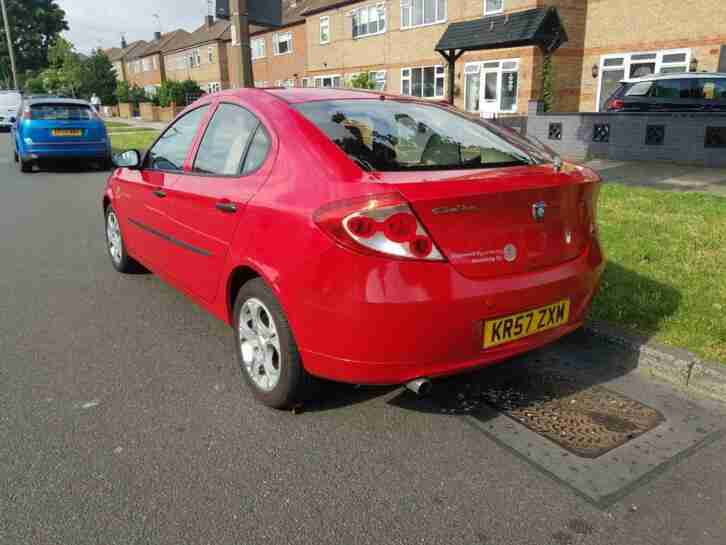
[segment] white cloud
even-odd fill
[[[65,13],[70,29],[64,36],[76,45],[77,50],[86,53],[98,47],[105,48],[119,46],[122,32],[129,43],[138,39],[151,40],[159,25],[154,15],[158,13],[162,31],[166,32],[181,28],[191,31],[201,25],[208,10],[206,0],[123,0],[119,2],[107,0],[56,0]]]

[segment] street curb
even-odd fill
[[[646,337],[628,333],[606,322],[591,320],[586,323],[585,330],[636,355],[640,371],[674,384],[691,392],[726,402],[726,365],[716,362],[703,361],[689,351],[666,346],[650,340]]]

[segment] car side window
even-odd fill
[[[146,161],[147,168],[156,170],[171,171],[181,171],[199,126],[209,107],[206,105],[190,112],[178,120],[168,128],[148,153]]]
[[[665,99],[686,99],[693,98],[692,85],[693,80],[685,79],[668,79],[656,82],[655,97]]]
[[[264,127],[260,124],[251,143],[244,162],[243,174],[248,174],[257,170],[261,167],[268,155],[270,147],[270,138],[268,133]]]
[[[712,79],[699,79],[697,84],[695,93],[698,98],[700,98],[711,101],[726,101],[726,78],[714,78]]]
[[[240,106],[226,103],[221,103],[209,124],[198,150],[193,169],[195,173],[212,175],[229,176],[240,175],[244,158],[251,140],[261,122],[252,113]]]

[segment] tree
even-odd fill
[[[54,0],[6,0],[6,4],[15,53],[18,73],[23,74],[28,71],[38,71],[48,67],[48,52],[51,45],[61,32],[68,29],[68,25],[65,19],[65,13]],[[0,79],[4,73],[10,73],[10,64],[6,40],[4,34],[0,40]],[[0,12],[0,28],[3,28],[4,21]]]
[[[51,66],[40,74],[44,87],[49,93],[67,96],[78,97],[81,90],[83,78],[83,59],[75,50],[73,44],[59,36],[48,50],[48,60]]]
[[[81,78],[80,95],[85,98],[89,99],[95,93],[104,105],[115,105],[117,102],[115,93],[117,85],[117,78],[112,63],[104,53],[100,50],[95,50],[91,56],[83,60],[81,64]]]
[[[351,87],[359,89],[375,89],[375,83],[370,77],[369,72],[364,72],[357,75],[350,80]]]

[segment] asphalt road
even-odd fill
[[[273,411],[257,405],[243,385],[234,359],[230,331],[152,275],[120,276],[113,271],[104,250],[100,197],[106,174],[68,170],[21,175],[11,159],[7,134],[0,135],[0,545],[47,544],[391,544],[564,545],[575,544],[724,544],[726,535],[726,438],[717,432],[677,456],[664,455],[647,476],[628,483],[613,502],[596,504],[532,459],[518,453],[466,414],[443,410],[448,393],[476,379],[466,376],[448,384],[436,402],[421,402],[399,389],[356,389],[346,386],[329,386],[325,401],[308,407],[301,415]],[[595,382],[640,393],[672,412],[692,411],[707,419],[721,416],[720,407],[648,382],[627,367],[614,365]],[[552,352],[567,357],[615,362],[620,358],[584,339],[559,344]]]

